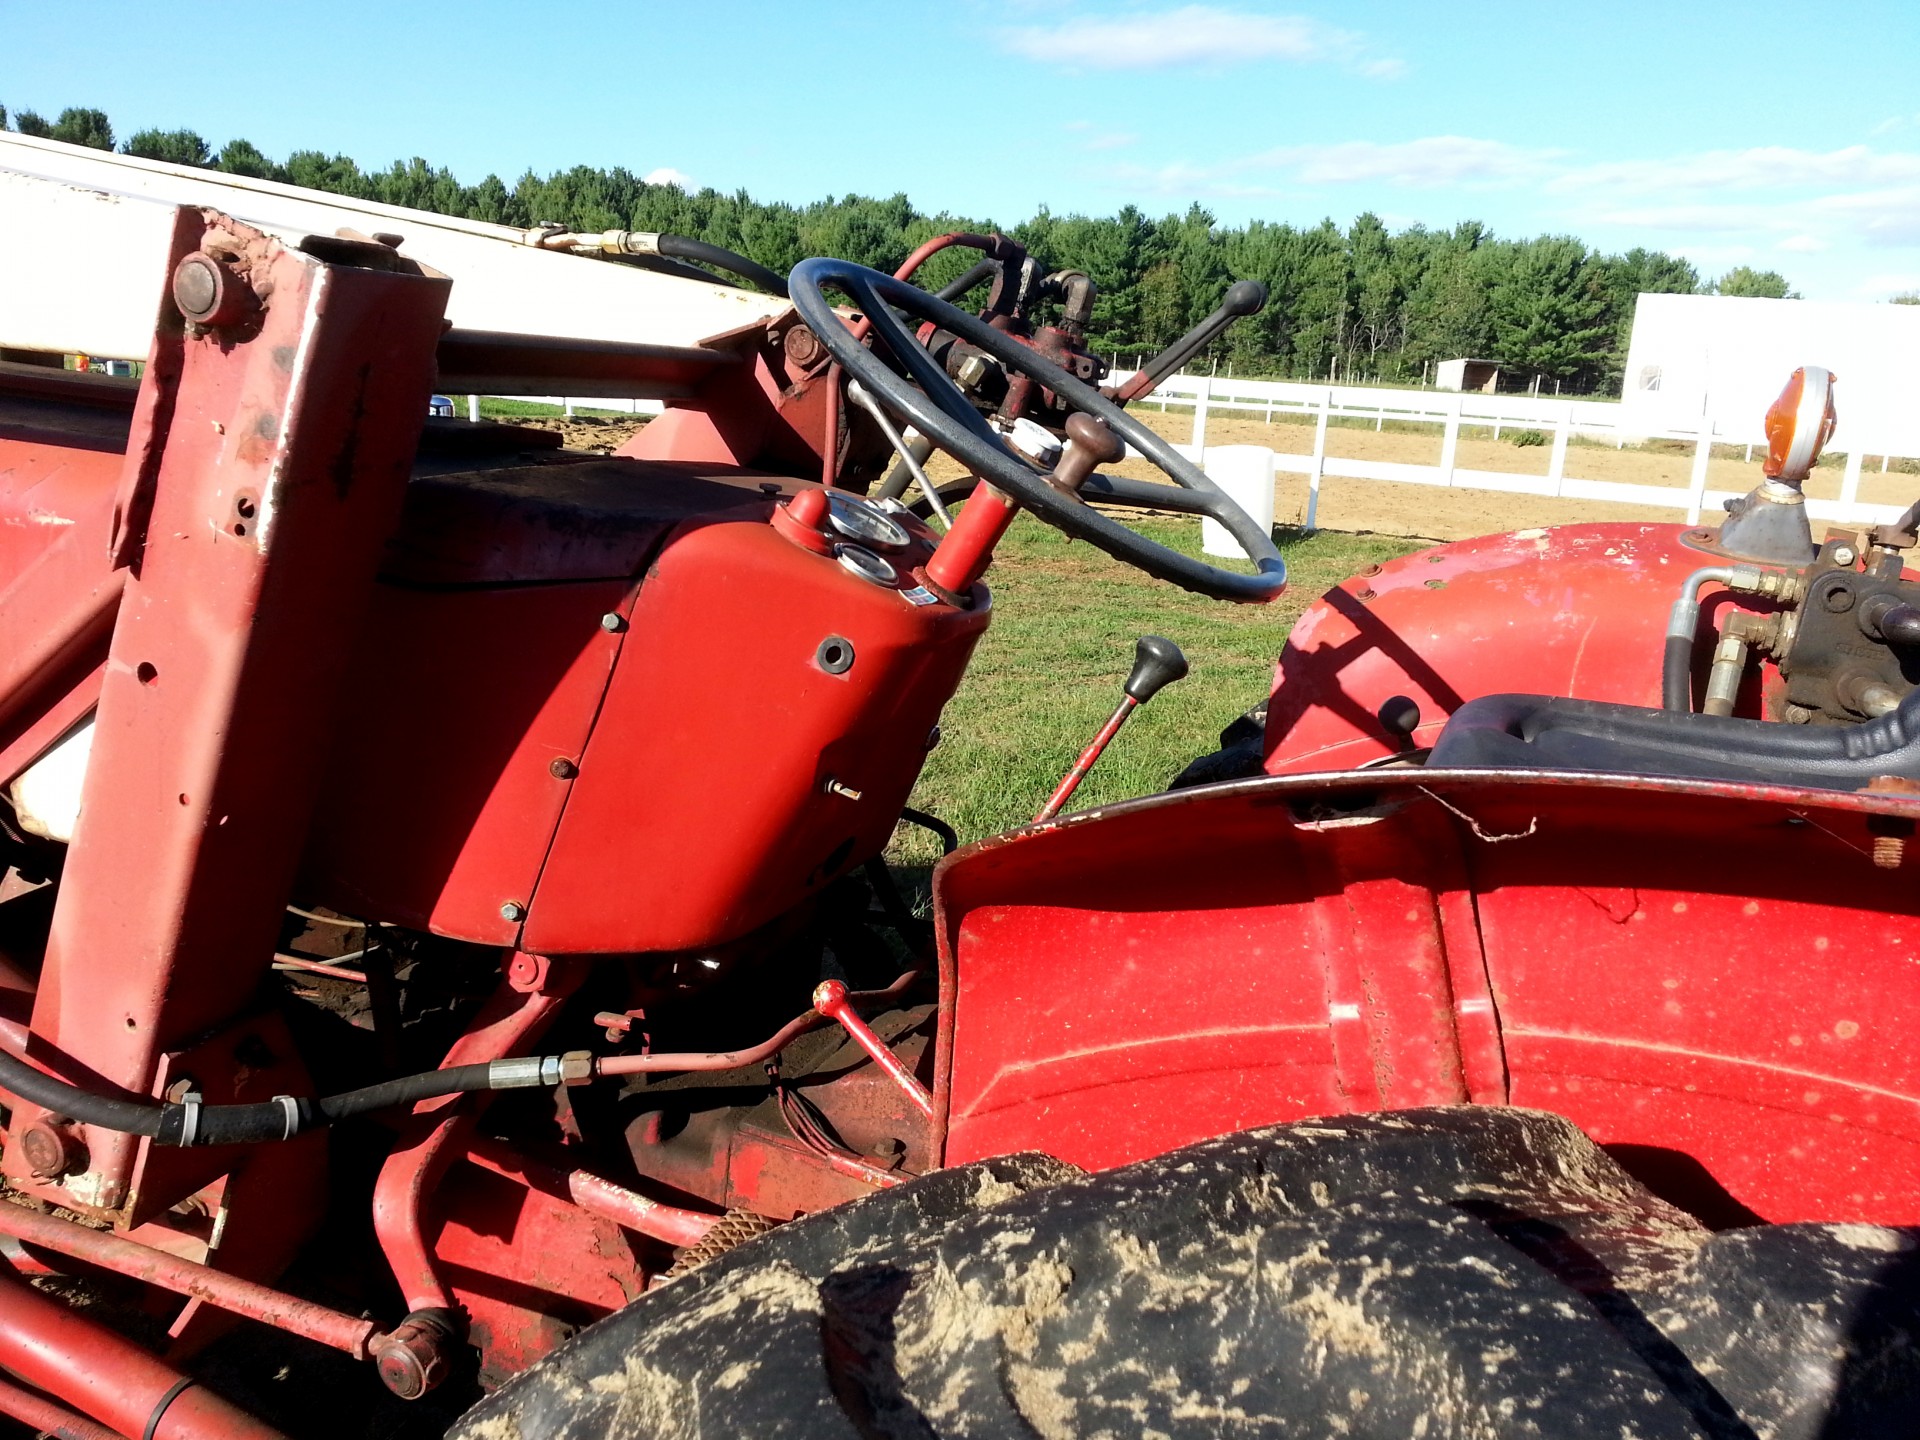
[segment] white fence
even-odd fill
[[[1709,420],[1694,429],[1663,427],[1618,402],[1376,388],[1180,375],[1166,379],[1144,403],[1193,408],[1193,433],[1183,451],[1197,456],[1206,446],[1207,419],[1214,411],[1259,416],[1270,422],[1279,414],[1314,418],[1312,450],[1307,454],[1275,451],[1275,468],[1309,478],[1304,529],[1315,529],[1321,482],[1325,475],[1631,504],[1686,512],[1688,523],[1740,493],[1707,489],[1712,444],[1748,444],[1752,434],[1719,435]],[[1568,474],[1568,441],[1576,435],[1623,445],[1649,439],[1679,440],[1695,446],[1687,487],[1584,479]],[[1441,444],[1437,463],[1426,465],[1347,458],[1327,454],[1328,423],[1336,417],[1372,420],[1379,430],[1389,421],[1434,426]],[[1490,427],[1497,439],[1503,429],[1531,429],[1551,437],[1544,474],[1530,475],[1465,468],[1455,462],[1462,427]],[[1859,501],[1864,454],[1848,452],[1838,500],[1808,498],[1808,511],[1813,519],[1843,523],[1885,524],[1900,516],[1901,507]],[[1132,372],[1115,372],[1110,383],[1123,382]]]

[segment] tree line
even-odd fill
[[[848,195],[795,205],[647,181],[622,168],[575,167],[543,176],[528,172],[510,186],[493,174],[470,186],[420,157],[368,172],[347,156],[303,149],[278,162],[242,138],[215,149],[193,130],[142,130],[119,143],[104,111],[71,107],[52,120],[0,107],[0,124],[26,134],[524,229],[551,221],[584,231],[616,228],[681,233],[728,248],[782,273],[804,257],[827,254],[892,272],[919,243],[946,230],[1002,228],[1048,265],[1087,271],[1100,290],[1088,343],[1125,359],[1156,351],[1210,312],[1231,280],[1265,281],[1271,298],[1263,314],[1233,326],[1208,357],[1239,374],[1389,383],[1420,382],[1437,362],[1462,356],[1498,361],[1508,386],[1540,384],[1572,394],[1618,391],[1638,292],[1705,293],[1794,298],[1781,274],[1739,266],[1709,283],[1685,260],[1643,247],[1608,255],[1571,236],[1500,238],[1479,222],[1391,230],[1371,212],[1342,228],[1329,219],[1310,227],[1264,221],[1226,227],[1199,204],[1155,219],[1130,203],[1111,216],[1057,215],[1047,209],[1008,228],[986,218],[922,212],[903,193],[884,198]],[[919,278],[931,286],[955,277],[974,257],[950,252],[934,257]]]

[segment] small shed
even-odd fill
[[[1497,362],[1468,358],[1457,358],[1439,362],[1436,371],[1435,388],[1442,390],[1496,393],[1499,385],[1500,368]]]

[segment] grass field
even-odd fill
[[[1158,791],[1190,758],[1215,748],[1220,728],[1267,693],[1276,659],[1294,620],[1322,591],[1366,566],[1415,549],[1418,543],[1382,535],[1280,536],[1292,583],[1287,594],[1268,606],[1241,606],[1203,599],[1157,581],[1024,515],[1004,540],[986,580],[994,594],[994,616],[967,677],[942,718],[942,743],[931,756],[911,803],[945,818],[966,841],[1022,824],[1031,816],[1118,701],[1138,635],[1159,632],[1182,646],[1192,672],[1134,715],[1074,799],[1073,810]],[[1198,521],[1145,519],[1137,527],[1152,538],[1190,554],[1199,554]],[[938,844],[918,830],[902,827],[890,857],[911,868],[937,859]]]

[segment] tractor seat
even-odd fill
[[[1914,691],[1891,713],[1855,726],[1801,726],[1541,695],[1505,694],[1472,699],[1453,714],[1435,743],[1427,763],[1442,768],[1605,772],[1739,782],[1857,792],[1882,775],[1920,780],[1920,691]]]

